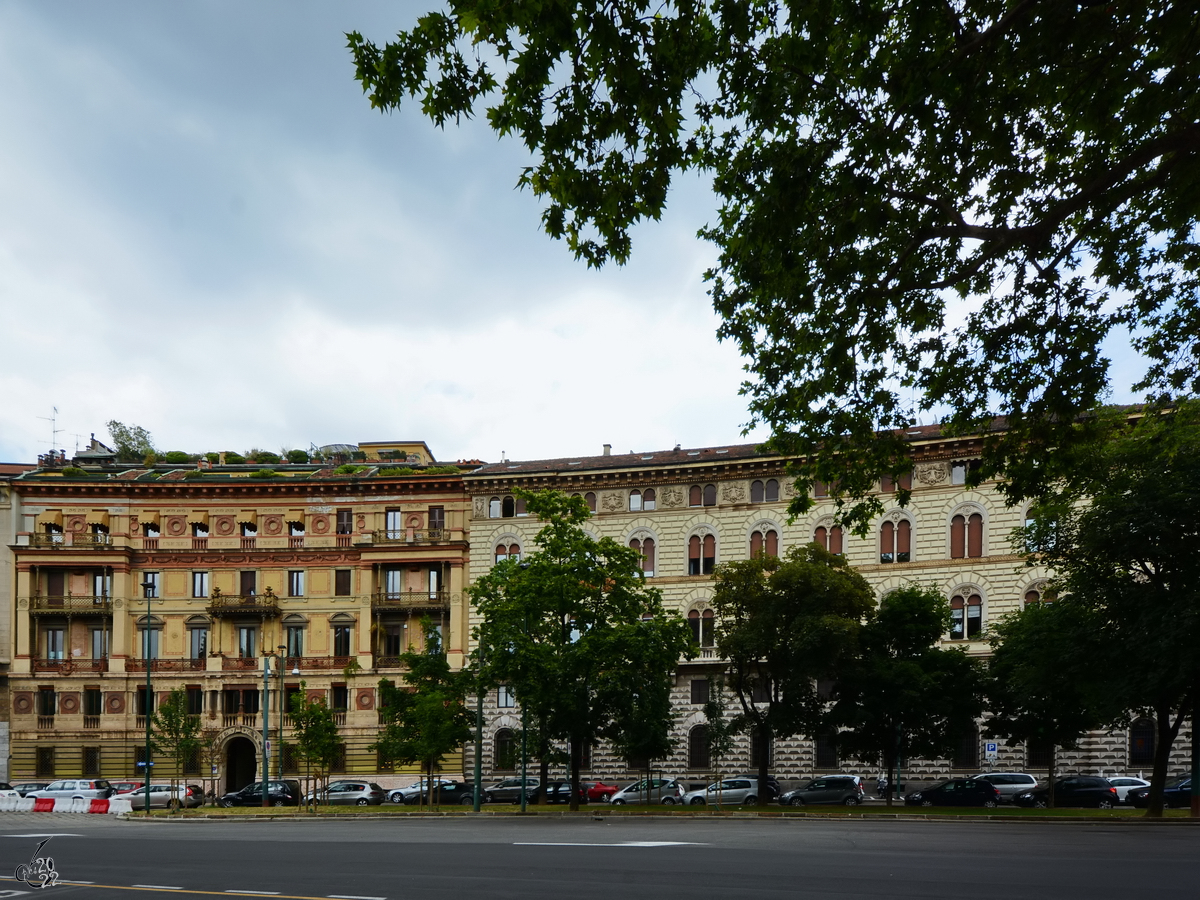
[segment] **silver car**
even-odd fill
[[[682,802],[684,787],[678,778],[660,778],[642,779],[616,792],[610,799],[611,805],[638,804],[659,804],[670,805]]]
[[[425,776],[404,787],[388,790],[387,798],[391,803],[406,804],[411,798],[424,792],[430,780]],[[432,784],[450,785],[454,783],[454,779],[444,778],[434,778]]]
[[[68,799],[104,799],[112,796],[113,790],[108,781],[101,779],[73,779],[52,782],[45,788],[27,793],[26,797],[41,798]]]
[[[360,806],[381,805],[387,797],[387,791],[376,783],[363,781],[337,781],[331,783],[322,791],[309,793],[305,799],[305,803],[314,803],[333,805],[355,805]]]
[[[1011,803],[1016,794],[1034,790],[1037,786],[1037,780],[1034,776],[1024,773],[984,773],[973,777],[976,779],[989,782],[999,791],[1001,802]]]
[[[204,797],[203,791],[198,787],[179,784],[173,790],[171,784],[153,784],[149,786],[150,796],[150,807],[175,809],[200,807],[203,803]],[[145,809],[146,787],[142,787],[117,795],[120,799],[129,799],[134,810]]]
[[[758,795],[756,781],[745,776],[726,779],[712,784],[703,789],[689,792],[683,795],[682,802],[687,805],[724,804],[744,804],[749,805],[756,804]]]

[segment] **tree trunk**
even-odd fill
[[[541,788],[537,801],[537,805],[545,805],[549,803],[548,791],[549,771],[548,748],[542,748],[542,752],[539,758],[539,776]]]
[[[1051,743],[1050,750],[1050,756],[1048,766],[1048,778],[1047,807],[1051,809],[1055,808],[1055,794],[1054,787],[1056,772],[1056,746]]]
[[[580,772],[582,757],[582,745],[573,738],[570,742],[570,797],[569,810],[578,812],[579,806],[579,792]]]
[[[1180,713],[1172,720],[1170,706],[1155,706],[1156,728],[1155,752],[1148,807],[1146,817],[1163,817],[1163,795],[1171,751],[1184,717],[1184,711],[1190,706],[1190,702],[1186,701],[1181,704]]]
[[[887,782],[885,790],[885,805],[889,808],[893,806],[893,799],[896,793],[895,772],[897,756],[896,751],[885,751],[885,765]]]
[[[757,806],[761,808],[768,806],[769,794],[768,782],[770,758],[770,749],[772,745],[772,734],[761,722],[759,726],[760,756],[758,770],[758,789]]]

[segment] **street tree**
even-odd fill
[[[835,725],[845,728],[838,735],[840,745],[854,758],[883,766],[890,786],[896,784],[897,763],[911,755],[937,759],[949,756],[965,737],[974,733],[975,721],[981,711],[982,678],[979,665],[958,648],[943,649],[938,644],[950,627],[951,613],[945,597],[935,588],[908,585],[890,592],[881,600],[877,614],[863,627],[860,637],[861,654],[844,670],[835,687],[836,698],[831,716]],[[889,788],[886,804],[892,805],[893,793]]]
[[[579,773],[584,751],[606,738],[621,747],[648,746],[655,728],[665,734],[670,727],[668,697],[678,659],[691,653],[690,631],[679,615],[665,611],[658,590],[647,588],[637,552],[607,537],[596,539],[583,527],[590,514],[582,498],[546,491],[520,494],[527,500],[527,511],[544,523],[534,540],[538,549],[520,561],[504,560],[475,582],[470,594],[481,621],[474,636],[484,650],[481,676],[485,684],[507,684],[524,710],[535,712],[541,731],[548,739],[568,742],[572,809],[578,808]]]
[[[439,633],[429,618],[420,620],[424,638],[424,650],[410,648],[398,658],[405,670],[404,683],[400,688],[387,679],[379,681],[383,727],[377,740],[369,749],[377,750],[385,760],[404,764],[419,763],[427,778],[427,803],[436,804],[434,773],[440,771],[440,760],[470,739],[475,713],[466,706],[466,699],[474,686],[474,675],[467,670],[452,671],[442,646]]]
[[[716,644],[719,656],[728,661],[725,677],[741,708],[732,721],[737,730],[755,735],[763,748],[758,765],[758,804],[765,805],[768,800],[769,749],[775,740],[802,734],[815,738],[825,723],[825,704],[818,693],[818,681],[839,678],[856,657],[862,623],[874,609],[874,592],[862,576],[841,557],[811,544],[792,548],[783,558],[768,556],[731,562],[718,567],[714,575],[713,607],[717,617]]]
[[[1005,738],[1010,746],[1034,744],[1050,748],[1048,783],[1054,785],[1058,749],[1075,750],[1084,734],[1119,718],[1126,711],[1112,705],[1117,695],[1111,676],[1125,666],[1123,642],[1106,645],[1103,625],[1091,607],[1068,599],[1033,603],[993,624],[988,638],[992,651],[987,663],[986,703],[991,714],[984,727],[989,736]],[[1053,806],[1054,796],[1051,790],[1048,803]]]
[[[986,434],[984,464],[970,476],[980,481],[1025,458],[1043,459],[1080,435],[1072,422],[1106,395],[1111,375],[1103,341],[1121,329],[1150,365],[1138,389],[1184,396],[1200,389],[1200,202],[1200,38],[1192,5],[1168,0],[1062,3],[989,0],[896,4],[867,0],[813,2],[592,0],[535,5],[452,0],[381,45],[356,32],[347,35],[359,82],[374,108],[388,112],[413,102],[439,127],[481,114],[496,133],[521,140],[533,158],[516,179],[545,203],[542,227],[592,267],[629,259],[633,225],[662,216],[673,180],[684,171],[709,176],[719,212],[700,232],[719,252],[707,276],[723,339],[733,340],[747,359],[753,420],[771,425],[775,449],[801,457],[795,510],[806,509],[813,480],[829,483],[858,530],[871,524],[879,473],[902,474],[912,465],[902,436],[924,414],[937,414],[951,431]],[[1005,416],[1005,430],[990,429],[993,414]]]
[[[722,763],[732,750],[736,733],[727,712],[725,681],[723,676],[708,677],[708,698],[703,707],[706,722],[705,743],[713,773],[713,779],[717,786],[716,806],[719,811],[721,804]]]
[[[1160,815],[1171,749],[1200,692],[1200,555],[1196,551],[1200,535],[1200,403],[1191,400],[1147,416],[1110,415],[1098,417],[1106,429],[1103,438],[1084,446],[1072,459],[1071,472],[1064,472],[1059,490],[1031,509],[1032,522],[1020,536],[1033,551],[1030,560],[1058,572],[1053,586],[1063,600],[1087,606],[1102,624],[1105,642],[1121,646],[1120,660],[1107,674],[1115,678],[1114,692],[1125,710],[1154,716],[1156,733],[1149,815]]]
[[[106,422],[106,427],[114,444],[114,449],[121,461],[132,462],[140,462],[147,457],[158,454],[153,445],[150,433],[143,427],[133,424],[127,425],[115,420]]]
[[[313,794],[318,802],[330,771],[342,750],[342,744],[334,715],[322,697],[308,698],[304,692],[306,682],[301,682],[299,690],[290,696],[290,713],[293,729],[293,750],[296,756],[305,763],[308,780],[315,779]]]
[[[201,724],[199,715],[188,714],[186,689],[175,687],[152,715],[152,749],[168,754],[174,762],[174,774],[171,780],[173,798],[188,759],[197,759],[201,749]],[[147,773],[147,785],[151,781]]]

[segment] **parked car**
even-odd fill
[[[115,794],[119,794],[134,790],[143,786],[146,783],[143,781],[109,781]]]
[[[658,778],[642,779],[619,790],[611,796],[610,803],[614,805],[637,804],[657,804],[672,805],[681,802],[686,789],[678,778]]]
[[[615,784],[609,785],[599,781],[597,782],[581,782],[587,793],[587,797],[590,802],[608,802],[611,798],[620,788]]]
[[[198,786],[179,784],[173,789],[170,784],[151,784],[149,788],[151,808],[196,808],[202,805],[204,800],[204,790]],[[145,807],[146,787],[140,786],[132,790],[115,795],[123,799],[129,799],[134,810]]]
[[[324,789],[309,793],[305,798],[305,803],[314,803],[332,805],[355,805],[360,806],[381,805],[388,796],[388,791],[373,782],[342,780],[329,783]]]
[[[37,798],[73,799],[104,799],[110,797],[114,792],[108,781],[101,779],[72,779],[52,782],[44,788],[27,793],[26,796]]]
[[[854,806],[862,803],[865,794],[860,776],[849,776],[838,775],[818,777],[800,788],[783,794],[778,800],[781,805],[799,806],[831,804]]]
[[[0,797],[19,797],[22,795],[8,783],[0,782]]]
[[[685,793],[681,801],[686,805],[702,805],[711,804],[734,805],[738,804],[751,805],[758,803],[757,780],[744,776],[739,776],[710,784],[705,788]]]
[[[10,787],[17,792],[19,796],[23,797],[32,792],[46,788],[51,783],[47,781],[34,781],[32,782],[25,782],[13,784]]]
[[[1150,782],[1144,779],[1130,776],[1115,776],[1108,778],[1109,783],[1116,789],[1119,801],[1125,804],[1129,792],[1134,789],[1144,787],[1149,788]]]
[[[522,777],[511,777],[485,787],[483,795],[484,803],[520,803]],[[529,792],[536,788],[541,782],[538,778],[530,776],[525,778],[525,784],[526,798],[528,799]]]
[[[1092,807],[1104,809],[1112,808],[1118,802],[1116,789],[1104,778],[1089,776],[1071,776],[1058,780],[1053,786],[1054,805],[1060,807]],[[1038,789],[1017,794],[1014,798],[1014,803],[1024,807],[1047,808],[1050,788],[1043,787]]]
[[[1191,802],[1191,779],[1188,775],[1168,782],[1164,787],[1163,798],[1165,807],[1189,807]],[[1146,808],[1149,804],[1150,787],[1131,788],[1126,796],[1126,802],[1137,808]]]
[[[905,798],[905,804],[911,806],[976,806],[995,808],[1002,801],[999,789],[987,780],[979,779],[957,778],[943,781],[932,786],[909,794]]]
[[[432,782],[426,777],[421,777],[410,784],[400,788],[388,790],[387,798],[390,802],[401,804],[408,803],[410,798],[421,793],[430,783],[434,784],[451,785],[457,783],[451,778],[435,778]]]
[[[569,781],[549,781],[546,786],[547,800],[548,804],[565,804],[570,803],[571,795],[571,785]],[[529,795],[528,802],[533,803],[539,802],[542,791],[541,786],[533,789]],[[586,804],[588,800],[587,792],[581,783],[579,794],[580,803]]]
[[[1016,794],[1034,790],[1038,787],[1037,780],[1034,776],[1024,773],[986,773],[974,776],[975,780],[987,781],[999,790],[1002,802],[1011,802]]]
[[[475,783],[465,782],[452,782],[447,784],[443,784],[434,792],[433,801],[441,805],[459,804],[464,805],[473,805]],[[416,805],[428,802],[426,792],[418,792],[410,795],[404,802],[409,805]]]
[[[268,805],[277,806],[298,805],[302,794],[299,782],[292,780],[270,781],[268,785]],[[239,790],[227,793],[218,800],[219,805],[226,808],[237,806],[262,806],[263,782],[255,782]]]

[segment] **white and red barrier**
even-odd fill
[[[132,801],[125,798],[99,799],[86,799],[76,798],[66,799],[22,797],[0,796],[0,812],[64,812],[120,815],[132,812]]]

